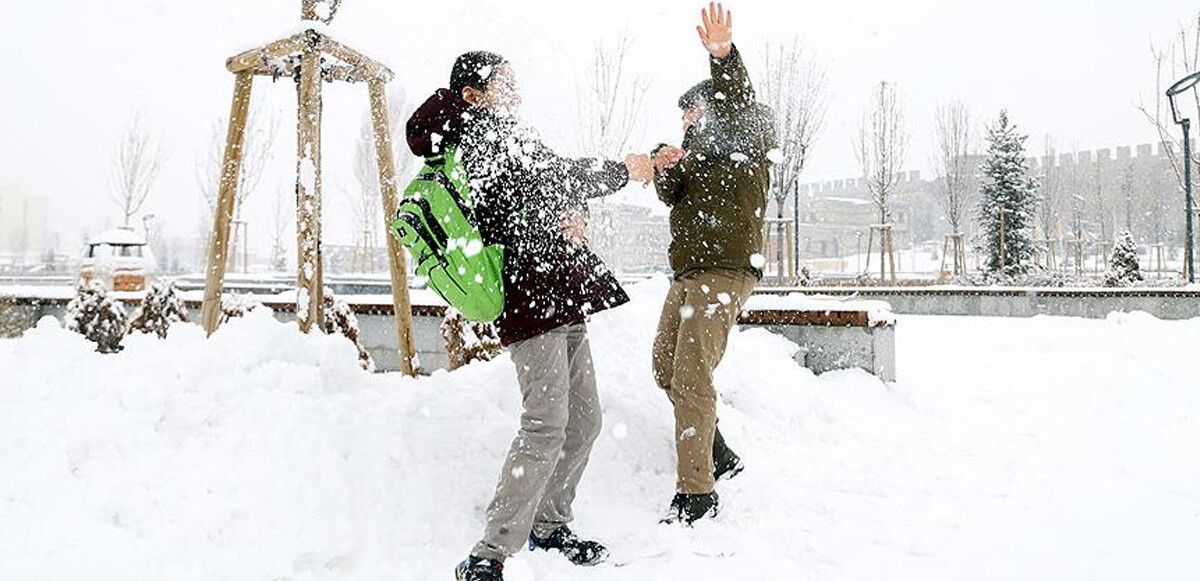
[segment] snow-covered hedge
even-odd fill
[[[441,333],[445,341],[449,363],[449,369],[454,370],[476,361],[491,361],[503,351],[494,323],[468,322],[457,309],[449,308],[440,327]]]
[[[222,295],[221,302],[221,312],[220,324],[223,325],[232,319],[243,317],[249,313],[263,306],[257,297],[251,294],[230,293]]]
[[[15,305],[15,300],[11,297],[0,294],[0,338],[19,336],[26,327],[26,323],[25,318],[21,316]]]
[[[325,287],[324,294],[324,321],[323,330],[328,334],[341,334],[353,343],[357,350],[360,366],[366,370],[373,370],[373,362],[369,353],[361,343],[359,323],[356,316],[346,301],[335,295],[331,289]]]
[[[68,304],[63,323],[66,329],[79,333],[97,345],[97,351],[104,353],[115,353],[122,350],[121,342],[127,331],[127,314],[120,302],[110,297],[104,285],[99,280],[78,285],[76,297]]]
[[[141,305],[135,313],[129,326],[129,332],[137,331],[146,334],[153,334],[165,339],[171,325],[178,322],[190,322],[190,317],[185,304],[174,281],[165,282],[157,281],[152,286],[142,301]]]

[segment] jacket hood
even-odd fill
[[[420,157],[439,155],[444,152],[444,142],[457,143],[468,118],[471,105],[459,95],[448,89],[439,89],[420,106],[409,119],[406,126],[406,138],[412,153]]]

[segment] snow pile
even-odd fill
[[[749,464],[742,477],[719,485],[725,514],[690,531],[656,525],[674,488],[670,405],[651,380],[649,357],[653,326],[667,284],[661,279],[630,287],[634,303],[595,318],[590,328],[607,423],[577,501],[577,531],[608,541],[614,563],[579,571],[555,555],[524,553],[508,563],[509,581],[568,579],[622,580],[873,579],[1186,579],[1200,574],[1200,397],[1192,374],[1178,364],[1200,340],[1200,321],[1168,323],[1133,314],[1095,321],[1041,318],[1020,320],[903,318],[898,328],[899,356],[907,373],[900,384],[884,385],[859,370],[814,377],[791,361],[792,344],[759,329],[736,333],[720,370],[722,431]],[[303,335],[261,309],[229,322],[207,342],[198,326],[177,325],[166,340],[132,335],[121,354],[101,356],[82,338],[47,320],[18,340],[0,341],[0,579],[263,580],[450,579],[452,567],[477,539],[500,464],[518,424],[520,402],[509,357],[418,380],[364,373],[354,347],[341,336]]]

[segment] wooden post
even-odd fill
[[[864,276],[869,278],[871,257],[872,257],[873,244],[875,235],[875,227],[871,226],[869,229],[868,245],[866,253],[866,263],[864,266]]]
[[[788,258],[788,266],[789,278],[793,284],[797,283],[800,272],[798,250],[796,245],[785,243],[795,239],[796,233],[796,225],[794,221],[789,221],[785,223],[785,228],[784,243],[788,246],[782,250]]]
[[[407,275],[407,252],[391,233],[390,223],[397,211],[398,206],[394,154],[391,136],[385,85],[383,80],[370,80],[368,86],[380,179],[379,180],[383,206],[392,286],[396,328],[402,373],[414,377],[419,366],[412,340],[412,310],[409,297]]]
[[[965,244],[963,239],[963,235],[961,233],[956,234],[955,241],[957,248],[956,270],[959,275],[965,275],[966,265],[967,264],[965,250]]]
[[[314,21],[319,20],[316,9],[317,1],[315,0],[302,0],[302,20]]]
[[[888,224],[885,232],[891,279],[891,281],[894,285],[897,282],[895,260],[894,239],[892,225]]]
[[[236,74],[231,112],[214,221],[213,231],[208,250],[208,265],[202,309],[202,324],[209,336],[215,332],[220,323],[221,309],[221,298],[229,250],[229,232],[243,156],[243,148],[245,140],[245,130],[249,109],[253,75],[250,71]]]
[[[880,259],[880,282],[882,283],[885,279],[885,274],[887,251],[887,241],[888,237],[886,228],[880,230],[880,250],[881,254]],[[886,224],[885,220],[884,224]]]
[[[298,275],[296,317],[302,332],[309,333],[315,323],[320,329],[323,325],[323,259],[321,245],[321,162],[320,147],[321,99],[320,52],[310,45],[303,53],[298,91],[298,122],[297,193]]]
[[[948,274],[945,268],[947,260],[951,251],[951,247],[953,243],[953,234],[944,235],[943,253],[938,273],[938,280],[943,281],[948,278]],[[957,261],[957,255],[956,253],[953,260]]]

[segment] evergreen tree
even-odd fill
[[[1143,280],[1140,270],[1136,244],[1129,230],[1124,230],[1118,237],[1110,262],[1108,272],[1105,278],[1105,285],[1114,287],[1129,286]]]
[[[1010,122],[1007,111],[1001,111],[998,121],[987,130],[988,153],[981,171],[981,198],[977,217],[980,233],[980,242],[985,258],[985,269],[989,274],[1012,275],[1025,273],[1034,253],[1033,233],[1036,207],[1036,183],[1030,175],[1025,160],[1025,135],[1018,133],[1016,126]]]

